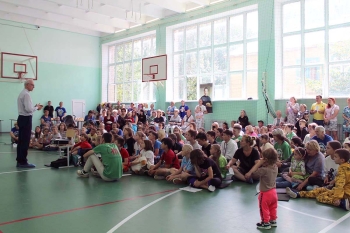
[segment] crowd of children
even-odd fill
[[[145,110],[132,107],[127,109],[122,106],[115,108],[106,106],[100,109],[101,114],[94,115],[94,111],[90,111],[83,126],[80,130],[71,124],[67,125],[61,122],[56,125],[50,124],[36,127],[30,144],[31,148],[45,150],[52,147],[52,140],[63,138],[69,138],[74,144],[70,154],[80,156],[82,164],[86,163],[83,170],[78,171],[78,176],[87,177],[90,171],[84,168],[92,168],[92,172],[98,172],[105,181],[112,181],[121,178],[119,174],[113,178],[103,171],[104,163],[98,163],[98,167],[93,167],[98,159],[103,161],[103,157],[92,157],[90,150],[103,151],[99,145],[107,142],[113,144],[109,149],[118,149],[116,155],[120,156],[121,161],[119,170],[140,175],[150,176],[156,179],[163,179],[176,184],[188,184],[193,187],[205,189],[211,191],[228,186],[224,182],[229,180],[245,182],[251,184],[260,179],[259,205],[261,216],[261,222],[257,224],[257,228],[268,229],[277,226],[277,200],[276,187],[283,187],[291,197],[306,197],[315,198],[320,202],[335,205],[349,211],[350,185],[350,167],[349,163],[350,149],[350,139],[347,138],[342,146],[339,141],[328,141],[324,153],[320,149],[316,133],[319,126],[304,119],[296,119],[295,124],[283,124],[282,119],[278,124],[265,126],[259,121],[258,126],[254,127],[250,124],[244,110],[238,119],[239,123],[232,121],[230,127],[224,122],[221,127],[216,121],[212,125],[211,130],[205,132],[203,125],[202,112],[199,108],[195,110],[195,118],[191,114],[191,110],[187,109],[181,117],[176,109],[168,119],[163,116],[161,111],[151,110],[145,114]],[[14,143],[16,136],[14,128],[11,132],[11,137]],[[74,130],[74,135],[68,135],[68,130]],[[299,131],[294,125],[299,125]],[[109,173],[116,172],[109,169]],[[188,122],[185,118],[193,120]]]

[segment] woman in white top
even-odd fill
[[[316,123],[310,123],[308,126],[308,130],[309,134],[306,135],[303,142],[304,145],[312,139],[310,138],[313,138],[316,134],[315,129],[317,125]]]
[[[337,118],[339,111],[339,106],[334,103],[336,103],[335,98],[330,97],[329,99],[328,97],[328,103],[324,113],[324,122],[326,133],[327,134],[332,136],[334,140],[338,140],[337,131]]]
[[[291,100],[287,102],[286,109],[287,123],[295,125],[296,121],[297,121],[296,118],[299,111],[299,104],[295,102],[297,102],[297,101],[295,97],[291,97],[290,99]]]

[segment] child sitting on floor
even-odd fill
[[[136,158],[135,160],[130,163],[131,167],[131,170],[137,174],[142,174],[146,171],[153,165],[154,165],[154,159],[153,146],[151,141],[149,140],[142,140],[144,141],[140,141],[140,149],[141,149],[140,153]]]
[[[306,150],[305,149],[300,147],[296,147],[294,151],[294,156],[292,156],[291,161],[291,165],[289,168],[289,172],[287,173],[282,173],[282,177],[278,177],[276,181],[276,188],[294,187],[300,184],[301,183],[308,177],[306,173],[304,158],[306,154]]]
[[[222,178],[225,179],[227,174],[227,169],[226,167],[227,163],[227,159],[221,154],[221,150],[219,145],[217,144],[213,144],[212,146],[211,144],[210,152],[211,156],[208,158],[210,158],[215,161],[215,162],[218,166],[220,170]]]
[[[339,165],[337,174],[335,178],[335,186],[330,190],[324,187],[318,188],[311,191],[307,191],[293,192],[290,188],[286,187],[286,192],[290,197],[295,198],[305,197],[308,198],[316,198],[317,201],[327,204],[337,206],[344,209],[344,210],[349,211],[350,209],[349,203],[350,193],[350,166],[349,162],[350,156],[350,152],[345,149],[339,149],[335,151],[334,158],[334,162]]]
[[[122,158],[123,173],[124,172],[128,172],[131,164],[130,163],[130,156],[127,150],[128,149],[123,148],[125,142],[124,138],[117,135],[116,134],[114,141],[114,142],[119,150],[120,154]]]
[[[276,165],[278,155],[275,149],[270,148],[265,150],[262,154],[262,159],[257,162],[254,166],[245,176],[247,180],[251,178],[252,174],[260,177],[260,192],[258,197],[261,217],[261,222],[257,224],[257,228],[262,229],[271,229],[271,226],[276,227],[277,225],[276,218],[277,220],[277,201],[278,201],[276,189],[276,183],[275,181],[278,173],[278,169]]]
[[[166,177],[166,180],[174,183],[175,184],[180,184],[186,182],[188,177],[192,175],[195,175],[195,173],[193,165],[191,164],[190,155],[190,154],[193,149],[192,145],[186,144],[182,147],[182,156],[181,165],[180,169],[179,169]],[[172,169],[171,172],[173,171]]]

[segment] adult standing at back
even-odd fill
[[[336,103],[335,98],[330,97],[329,99],[328,97],[328,103],[324,113],[324,122],[325,126],[326,134],[331,135],[334,140],[338,140],[337,131],[337,118],[339,111],[339,106],[334,103]]]
[[[57,118],[59,118],[62,123],[63,121],[63,119],[66,115],[66,110],[63,106],[63,102],[59,102],[59,106],[55,108]]]
[[[290,124],[295,125],[298,112],[299,112],[299,105],[295,97],[291,97],[289,101],[287,103],[286,110],[286,114],[287,120],[286,122]]]
[[[48,114],[52,119],[53,117],[54,108],[51,104],[51,100],[50,102],[49,100],[47,106],[44,107],[44,111],[47,110],[49,111],[49,114]]]
[[[32,117],[33,113],[37,110],[41,110],[43,106],[39,104],[33,106],[31,98],[29,94],[34,88],[34,80],[29,79],[24,82],[24,88],[19,95],[17,100],[18,110],[18,114],[19,114],[17,122],[18,123],[19,131],[17,151],[17,167],[28,168],[34,168],[36,165],[28,163],[27,158],[28,150],[30,142],[31,137],[32,125]]]
[[[318,125],[324,126],[324,114],[326,106],[326,104],[322,102],[322,97],[321,95],[317,95],[316,98],[316,103],[312,104],[310,112],[311,115],[313,115],[313,122],[314,122]]]
[[[185,116],[186,114],[186,113],[189,108],[185,103],[185,102],[183,99],[181,102],[181,106],[179,107],[179,111],[180,113],[179,114],[182,120]]]

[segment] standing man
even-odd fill
[[[206,108],[207,109],[207,113],[211,113],[213,112],[211,100],[210,96],[208,96],[209,89],[207,88],[209,87],[205,87],[204,90],[204,94],[200,99],[202,100],[203,104]]]
[[[60,102],[58,108],[57,106],[55,110],[56,112],[56,116],[61,120],[59,121],[63,122],[63,118],[64,118],[66,114],[66,110],[63,106],[63,102]]]
[[[317,95],[316,98],[316,103],[312,104],[310,112],[311,115],[313,115],[313,122],[319,125],[324,126],[324,114],[326,106],[326,104],[322,102],[322,97],[321,95]]]
[[[181,106],[179,108],[180,113],[179,114],[182,120],[185,116],[186,114],[186,113],[189,108],[186,104],[185,106],[185,102],[183,99],[181,102]]]
[[[29,94],[34,88],[34,84],[33,80],[29,79],[25,81],[24,86],[25,87],[19,95],[17,100],[18,108],[18,114],[19,114],[17,122],[18,123],[19,131],[17,151],[17,167],[26,168],[34,168],[36,165],[28,163],[27,158],[28,150],[31,137],[32,125],[32,117],[33,113],[37,110],[41,110],[43,106],[38,104],[33,107],[31,98]]]
[[[51,105],[51,101],[48,101],[48,105],[44,107],[44,113],[46,109],[47,110],[49,111],[49,115],[52,119],[53,118],[53,114],[54,110],[53,106]]]

